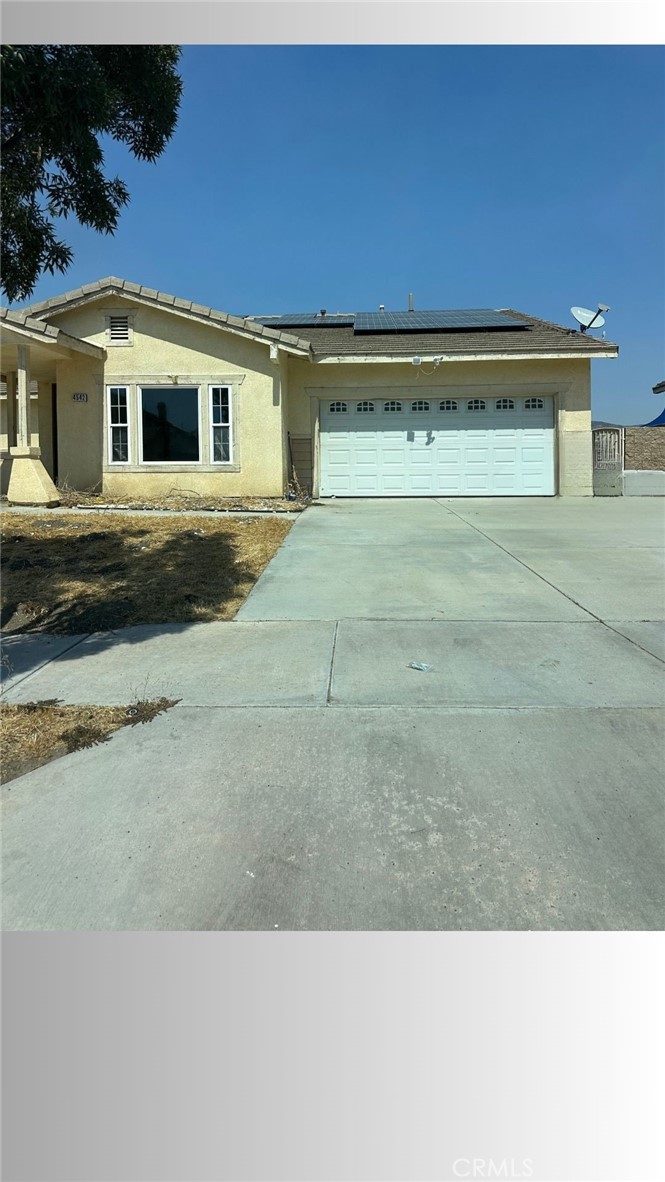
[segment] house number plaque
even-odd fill
[[[88,394],[80,392],[81,393],[74,393],[72,396],[73,400],[77,402],[88,402]]]

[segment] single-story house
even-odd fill
[[[111,276],[18,312],[2,311],[0,323],[7,390],[1,446],[10,473],[8,498],[16,503],[49,503],[58,498],[52,483],[146,498],[182,488],[206,495],[280,497],[295,479],[315,496],[585,496],[593,493],[591,431],[591,359],[617,357],[617,345],[507,308],[420,312],[377,312],[238,317]]]

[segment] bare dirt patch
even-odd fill
[[[99,707],[95,706],[61,705],[55,700],[17,704],[0,703],[0,783],[6,783],[60,756],[108,741],[112,733],[125,726],[132,726],[152,721],[156,716],[175,705],[177,700],[162,698],[152,701],[140,701],[128,706]]]
[[[185,516],[144,517],[110,512],[50,515],[47,510],[4,516],[2,527],[2,630],[11,634],[46,632],[63,635],[110,630],[140,624],[201,622],[232,619],[291,528],[292,520],[277,516],[238,519]]]

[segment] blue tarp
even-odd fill
[[[647,426],[665,426],[665,408],[660,412],[660,413],[655,419],[644,425]]]

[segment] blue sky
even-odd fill
[[[606,336],[620,344],[620,359],[593,362],[593,417],[645,423],[663,407],[650,388],[665,377],[665,52],[661,46],[187,46],[180,62],[185,89],[177,133],[156,165],[138,164],[118,145],[108,144],[106,172],[124,177],[133,196],[114,237],[99,236],[68,221],[62,231],[75,250],[75,262],[65,276],[43,277],[32,297],[37,301],[110,273],[241,315],[320,309],[349,311],[405,308],[412,290],[416,308],[511,307],[568,325],[571,305],[608,304]]]

